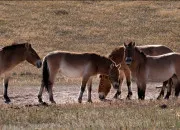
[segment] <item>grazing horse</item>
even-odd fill
[[[31,44],[27,43],[23,43],[19,44],[14,44],[9,46],[3,47],[0,51],[0,75],[4,74],[4,82],[3,80],[4,88],[4,98],[6,103],[9,103],[10,101],[7,90],[8,90],[8,84],[10,73],[11,70],[20,63],[26,60],[26,61],[35,66],[38,68],[40,68],[42,64],[41,60],[37,53],[36,52],[31,46]]]
[[[132,78],[135,79],[137,85],[138,91],[138,98],[143,100],[145,99],[145,95],[146,85],[148,81],[155,82],[162,82],[166,81],[176,75],[178,80],[180,79],[180,67],[179,69],[180,63],[180,53],[177,53],[173,52],[161,55],[155,56],[151,56],[147,55],[135,46],[135,42],[131,42],[127,43],[124,43],[125,49],[125,60],[130,69],[132,74]],[[180,95],[179,94],[176,90],[175,95],[176,96]]]
[[[115,89],[119,88],[119,75],[118,66],[111,60],[105,57],[92,53],[74,53],[58,51],[57,51],[49,53],[47,56],[45,56],[43,63],[43,77],[41,87],[39,92],[38,97],[40,103],[43,103],[42,98],[42,94],[44,87],[45,86],[49,94],[49,99],[51,103],[55,103],[53,96],[52,88],[54,83],[54,80],[58,71],[63,75],[72,78],[82,77],[82,81],[81,88],[78,100],[79,103],[83,102],[82,101],[82,97],[85,90],[86,84],[87,82],[88,86],[88,102],[92,102],[91,98],[92,80],[92,76],[96,75],[97,74],[101,74],[108,75],[110,80],[112,84]]]
[[[130,99],[132,95],[131,86],[131,73],[129,68],[126,64],[124,58],[124,47],[122,46],[119,47],[114,49],[109,56],[109,58],[113,60],[116,64],[120,64],[121,62],[121,66],[119,70],[120,72],[120,79],[121,83],[119,88],[114,96],[114,98],[118,98],[118,97],[121,93],[121,86],[123,82],[124,78],[125,77],[126,77],[126,81],[128,89],[128,92],[127,99]],[[172,50],[165,46],[161,45],[147,45],[143,46],[138,46],[138,48],[146,54],[149,55],[154,56],[163,54],[171,52],[173,52]],[[100,75],[100,80],[98,92],[99,93],[99,97],[101,100],[105,99],[105,98],[109,92],[111,87],[110,81],[109,81],[107,76],[104,76]],[[159,96],[157,97],[160,98],[164,95],[164,90],[168,82],[169,81],[165,81],[164,83],[163,81],[163,86]]]

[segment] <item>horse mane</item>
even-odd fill
[[[137,47],[135,47],[135,51],[136,50],[143,56],[144,60],[147,56],[144,52]]]
[[[94,53],[92,53],[92,57],[98,65],[105,65],[100,63],[102,62],[103,63],[112,63],[113,61],[107,57]]]
[[[118,47],[114,49],[113,50],[108,57],[109,58],[113,60],[115,62],[117,63],[115,64],[118,64],[122,62],[124,57],[124,48],[125,47],[121,46],[119,47]]]
[[[2,50],[12,50],[20,46],[25,46],[26,43],[13,43],[13,44],[3,47]]]

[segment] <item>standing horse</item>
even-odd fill
[[[92,80],[92,76],[96,75],[97,74],[101,74],[108,75],[112,84],[115,89],[119,88],[119,73],[118,68],[113,61],[105,57],[92,53],[81,53],[83,54],[78,53],[74,53],[58,51],[54,51],[56,52],[52,52],[46,56],[45,57],[43,63],[43,78],[41,87],[39,92],[38,97],[40,103],[43,103],[42,98],[42,94],[44,87],[45,86],[49,94],[49,99],[51,103],[55,103],[53,96],[52,88],[54,83],[54,80],[58,71],[59,71],[64,75],[68,77],[73,78],[82,77],[82,83],[78,101],[80,104],[82,101],[82,97],[85,90],[86,84],[87,82],[88,84],[88,102],[92,102],[91,98]]]
[[[116,64],[120,64],[121,62],[121,66],[119,70],[120,72],[120,79],[121,83],[119,88],[114,96],[114,98],[118,98],[118,97],[121,93],[121,86],[123,82],[124,78],[124,74],[126,78],[127,88],[128,86],[128,92],[127,99],[130,99],[132,95],[131,86],[131,73],[129,68],[126,64],[124,58],[124,47],[122,46],[118,48],[116,48],[114,49],[109,56],[109,58],[113,60]],[[138,46],[138,48],[146,54],[149,55],[154,56],[163,54],[171,52],[173,52],[172,50],[165,46],[161,45],[147,45],[143,46]],[[100,78],[99,89],[98,88],[99,97],[102,101],[106,97],[110,90],[111,86],[110,82],[107,76],[102,76],[101,74]],[[164,94],[164,90],[168,82],[169,81],[165,81],[164,83],[163,81],[163,86],[161,91],[158,97],[159,98],[161,98]]]
[[[22,62],[26,60],[27,61],[31,64],[39,68],[41,67],[42,63],[40,58],[36,52],[31,46],[31,44],[27,43],[24,43],[20,44],[14,44],[9,46],[3,47],[0,51],[0,75],[4,74],[4,82],[3,80],[4,88],[4,94],[5,102],[8,103],[10,102],[10,98],[9,100],[7,89],[8,91],[8,84],[10,73],[11,70],[17,65]]]
[[[180,63],[180,54],[178,53],[169,53],[157,56],[149,56],[147,55],[135,46],[135,42],[131,42],[127,43],[124,43],[125,49],[125,59],[126,63],[129,67],[131,71],[133,79],[135,79],[137,85],[138,91],[138,98],[143,100],[145,99],[145,95],[146,85],[148,81],[155,82],[162,82],[166,81],[176,75],[178,80],[180,79],[180,67],[179,69]],[[179,94],[180,93],[176,91],[174,96],[178,96]]]

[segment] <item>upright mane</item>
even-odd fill
[[[142,51],[138,48],[136,47],[135,46],[135,50],[140,53],[143,57],[145,59],[147,55]]]
[[[104,56],[103,56],[93,53],[92,57],[95,62],[97,69],[99,69],[103,66],[106,66],[107,70],[108,69],[110,65],[113,61],[110,59]]]
[[[25,46],[26,43],[17,43],[19,44],[14,44],[7,46],[3,47],[2,50],[12,50],[16,48],[21,46]]]
[[[115,64],[118,64],[122,62],[124,58],[124,47],[122,46],[119,47],[114,49],[109,56],[109,58],[113,60],[115,62],[117,63]]]

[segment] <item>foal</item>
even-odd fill
[[[40,58],[36,52],[31,46],[31,44],[27,43],[22,43],[20,44],[14,44],[9,46],[3,47],[0,51],[0,75],[4,74],[4,94],[5,102],[8,103],[10,102],[10,100],[7,93],[8,88],[8,84],[10,73],[11,70],[20,63],[26,60],[27,61],[31,64],[39,68],[41,67],[42,63]]]
[[[43,103],[42,98],[42,93],[45,85],[49,94],[49,99],[51,103],[55,103],[53,96],[52,88],[54,83],[54,80],[58,71],[64,75],[68,77],[73,78],[82,77],[82,83],[78,101],[80,104],[82,101],[82,97],[85,90],[86,84],[87,82],[88,84],[88,102],[92,102],[91,97],[92,77],[93,76],[97,74],[101,74],[108,75],[112,84],[115,89],[119,88],[119,75],[118,66],[111,60],[105,57],[92,53],[74,53],[58,51],[57,51],[49,53],[47,56],[44,57],[43,66],[43,75],[42,84],[39,92],[38,97],[40,103]]]

